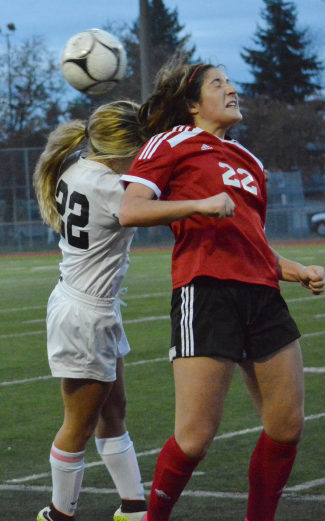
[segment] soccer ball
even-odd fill
[[[127,62],[126,54],[122,45],[116,37],[106,31],[94,28],[79,33],[70,38],[66,44],[62,53],[61,60],[61,70],[64,77],[71,86],[84,93],[92,95],[96,95],[103,94],[112,89],[124,76]]]

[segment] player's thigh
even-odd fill
[[[202,440],[206,445],[211,442],[218,428],[222,415],[225,397],[229,388],[235,367],[235,363],[227,359],[217,359],[206,357],[196,357],[194,358],[181,358],[174,360],[173,364],[175,385],[176,414],[175,423],[175,436],[181,446],[187,443],[198,443]]]
[[[260,413],[264,428],[270,436],[281,441],[291,441],[295,438],[299,438],[302,430],[304,409],[304,381],[302,357],[299,341],[296,340],[265,359],[254,361],[248,361],[242,364],[243,376],[247,386]]]

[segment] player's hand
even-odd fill
[[[325,291],[325,271],[323,267],[315,265],[310,265],[312,266],[307,266],[302,268],[299,272],[298,277],[300,282],[302,286],[310,290],[313,294],[317,295]]]
[[[233,201],[227,193],[223,192],[207,198],[203,199],[197,201],[198,208],[196,213],[202,215],[214,217],[221,219],[227,217],[232,217],[234,214],[235,205]]]

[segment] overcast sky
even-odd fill
[[[191,43],[196,44],[197,54],[203,60],[226,65],[228,74],[234,82],[251,81],[246,63],[240,58],[240,52],[244,46],[254,47],[252,39],[258,23],[263,23],[260,15],[265,3],[261,0],[164,0],[165,7],[173,9],[177,6],[179,23],[185,26],[184,32],[191,34]],[[131,24],[139,16],[139,0],[0,0],[1,12],[0,28],[3,36],[7,31],[6,27],[8,23],[15,23],[16,30],[11,37],[16,42],[37,35],[44,36],[47,47],[58,55],[58,61],[65,42],[75,33],[94,27],[100,28],[108,22],[126,22]],[[309,28],[312,37],[313,45],[318,57],[325,63],[325,0],[295,0],[298,17],[298,28]],[[0,37],[0,44],[5,49],[5,39]]]

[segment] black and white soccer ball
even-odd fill
[[[126,54],[124,48],[117,38],[108,32],[103,30],[94,28],[79,33],[70,38],[67,42],[62,53],[61,60],[61,70],[64,77],[71,86],[80,91],[86,94],[97,95],[103,94],[112,89],[123,77],[125,73],[127,62]]]

